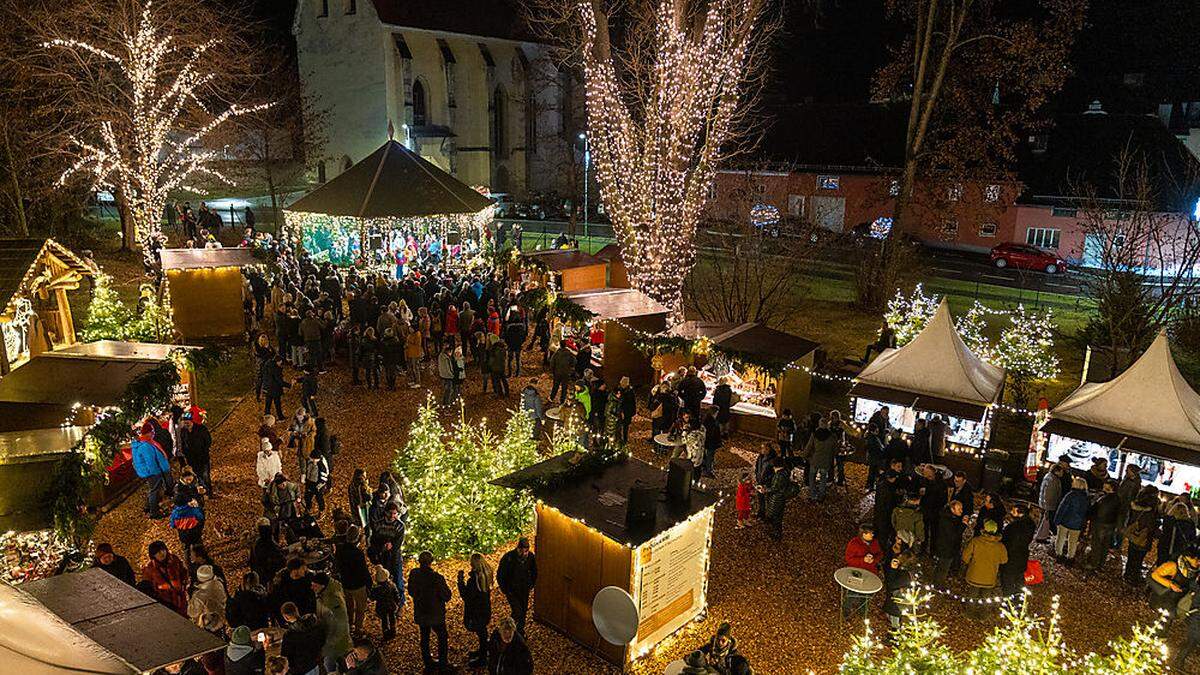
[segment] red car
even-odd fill
[[[1004,243],[991,248],[990,257],[993,265],[998,268],[1010,267],[1043,271],[1049,274],[1064,273],[1067,269],[1067,263],[1053,252],[1029,245],[1016,243]]]

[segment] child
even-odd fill
[[[369,593],[371,599],[375,601],[375,613],[380,618],[384,641],[393,639],[396,634],[395,630],[396,620],[401,598],[396,586],[390,579],[390,574],[387,569],[380,565],[374,565],[374,584]]]
[[[735,505],[737,516],[737,522],[736,527],[740,529],[745,527],[751,513],[751,503],[753,490],[750,473],[747,471],[742,473],[737,489],[735,501]]]

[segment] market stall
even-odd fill
[[[660,332],[666,328],[668,309],[642,292],[631,289],[601,289],[568,294],[561,297],[592,317],[584,324],[573,327],[576,332],[574,339],[578,342],[586,340],[592,344],[593,363],[600,368],[606,382],[612,387],[623,377],[627,376],[635,386],[649,384],[654,377],[649,357],[637,348],[635,342],[639,334]],[[571,334],[572,326],[564,327],[564,334]]]
[[[570,293],[606,287],[607,264],[602,260],[576,249],[552,249],[548,250],[523,252],[515,258],[509,269],[509,278],[518,283],[520,288],[549,287],[563,293]]]
[[[613,243],[605,246],[593,254],[596,258],[605,262],[608,266],[607,286],[614,288],[630,288],[631,286],[628,275],[628,270],[623,260],[619,244]]]
[[[993,406],[1001,401],[1005,372],[1003,368],[987,363],[968,348],[954,327],[947,303],[943,300],[928,323],[914,339],[900,348],[883,350],[855,379],[850,392],[852,417],[856,424],[865,425],[880,407],[887,406],[891,427],[911,434],[916,420],[938,415],[946,424],[946,446],[949,453],[944,459],[949,468],[967,470],[978,475],[982,465],[979,461],[989,440]]]
[[[50,506],[55,468],[70,455],[72,449],[86,431],[86,426],[67,425],[16,431],[0,432],[0,522],[0,531],[29,531],[45,529],[54,526]]]
[[[486,237],[486,227],[495,213],[492,201],[394,140],[389,140],[372,154],[285,208],[285,239],[300,245],[318,262],[329,261],[342,266],[363,262],[373,266],[401,268],[411,260],[430,258],[442,260],[474,253]]]
[[[1124,467],[1131,463],[1140,466],[1143,480],[1164,492],[1200,494],[1200,397],[1182,376],[1171,354],[1167,336],[1163,331],[1143,355],[1115,379],[1100,383],[1085,383],[1052,409],[1035,432],[1028,461],[1029,466],[1038,466],[1043,462],[1055,462],[1065,456],[1073,467],[1086,471],[1096,459],[1104,459],[1113,478],[1124,476]]]
[[[100,569],[90,569],[82,572],[59,575],[15,586],[0,583],[0,629],[6,638],[0,646],[0,671],[8,673],[93,673],[105,675],[130,675],[153,672],[224,647],[226,643],[155,600]]]
[[[65,247],[51,239],[0,239],[0,334],[3,338],[3,346],[0,350],[0,377],[43,351],[75,343],[76,335],[68,294],[79,288],[84,277],[94,278],[98,271],[95,264],[78,257]]]
[[[534,618],[560,631],[622,669],[653,650],[656,645],[702,615],[707,607],[708,568],[717,496],[697,489],[667,490],[669,473],[630,457],[608,462],[594,462],[595,455],[568,452],[495,481],[506,487],[530,490],[537,499],[535,549],[539,569],[534,596]],[[627,644],[615,644],[602,637],[595,623],[597,593],[612,586],[628,594],[634,629]],[[685,478],[674,484],[687,489],[691,483]]]
[[[165,249],[159,252],[166,283],[166,290],[171,304],[174,327],[185,340],[200,338],[240,335],[245,331],[243,312],[245,285],[242,269],[261,264],[251,249],[244,248],[200,249]]]
[[[779,417],[786,408],[799,418],[808,407],[812,370],[819,343],[756,323],[737,324],[717,322],[687,321],[664,333],[639,340],[639,348],[654,354],[651,362],[660,380],[683,366],[696,366],[708,392],[704,402],[711,405],[713,391],[722,378],[727,378],[737,398],[731,410],[733,414],[732,425],[737,431],[774,438]]]

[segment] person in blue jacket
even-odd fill
[[[170,466],[167,453],[155,439],[153,426],[147,421],[141,426],[137,438],[131,442],[132,460],[135,472],[139,477],[147,480],[148,490],[145,511],[150,518],[157,519],[164,517],[160,507],[160,501],[170,481]]]
[[[1076,553],[1080,533],[1085,524],[1090,505],[1086,482],[1081,477],[1073,477],[1071,490],[1063,497],[1054,515],[1054,524],[1056,528],[1055,548],[1056,558],[1067,565],[1071,565]]]

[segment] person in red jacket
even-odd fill
[[[754,493],[754,489],[749,472],[743,472],[737,487],[735,499],[735,505],[737,517],[737,522],[736,527],[741,528],[745,527],[751,515],[752,505],[752,497]]]
[[[874,527],[869,524],[860,525],[859,535],[851,539],[847,544],[845,550],[845,561],[848,566],[860,568],[877,574],[882,556],[882,549],[875,537]]]
[[[153,541],[148,548],[149,560],[142,570],[142,580],[152,586],[155,599],[186,617],[188,600],[187,587],[190,578],[186,567],[178,557],[169,552],[167,545],[161,541]]]

